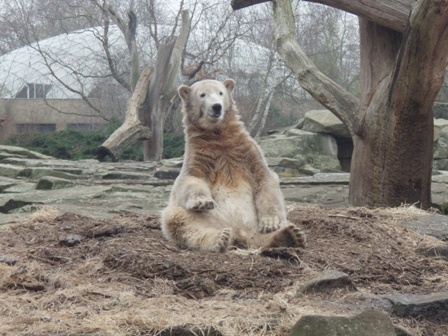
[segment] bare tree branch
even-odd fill
[[[103,48],[105,52],[107,61],[112,75],[115,80],[124,87],[127,91],[132,92],[132,89],[128,82],[123,79],[120,75],[118,75],[114,60],[112,56],[111,56],[108,37],[109,31],[109,20],[106,15],[106,18],[104,24],[104,31],[102,41]]]
[[[358,123],[357,116],[359,109],[360,103],[358,99],[318,70],[314,64],[303,51],[296,40],[294,18],[290,0],[277,0],[273,3],[276,33],[276,38],[279,51],[285,62],[293,71],[297,77],[302,87],[323,105],[341,119],[348,128],[353,136],[357,131]]]

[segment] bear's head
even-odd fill
[[[184,85],[179,88],[178,92],[183,102],[183,108],[187,121],[194,125],[206,129],[214,129],[223,122],[232,110],[234,104],[232,94],[235,83],[233,79],[227,79],[222,82],[214,80],[203,80],[195,83],[189,87]]]

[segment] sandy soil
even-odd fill
[[[306,249],[252,250],[235,250],[221,255],[179,250],[162,238],[157,215],[145,216],[127,215],[105,220],[100,220],[68,213],[61,214],[52,208],[42,208],[22,224],[0,226],[0,335],[65,335],[69,333],[103,335],[178,335],[183,328],[190,328],[199,335],[208,330],[210,335],[285,335],[301,316],[307,314],[352,315],[370,307],[390,311],[390,303],[382,297],[390,293],[428,293],[436,291],[448,291],[448,270],[446,260],[426,256],[420,251],[437,241],[433,238],[420,235],[399,225],[400,221],[413,219],[419,210],[405,209],[380,209],[372,210],[361,208],[325,209],[308,205],[290,205],[289,219],[304,230],[307,236]],[[358,290],[340,289],[326,293],[297,294],[297,288],[309,278],[326,269],[339,270],[350,275]],[[448,326],[437,321],[393,318],[394,323],[406,328],[415,335],[439,336],[448,334]]]

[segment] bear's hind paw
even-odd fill
[[[226,252],[231,242],[232,230],[231,228],[225,228],[218,233],[216,244],[214,248],[212,248],[212,252],[219,252],[221,253]]]
[[[305,247],[306,243],[306,237],[304,233],[296,226],[291,224],[275,232],[275,233],[267,247]]]

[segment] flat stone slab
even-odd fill
[[[369,310],[352,317],[328,316],[321,316],[317,315],[307,316],[303,316],[295,325],[289,334],[289,336],[336,336],[340,335],[347,336],[396,336],[394,325],[387,314],[378,310]]]
[[[123,171],[116,171],[105,174],[102,179],[109,179],[107,180],[114,179],[112,180],[122,179],[127,180],[125,179],[136,180],[143,180],[152,178],[152,174],[146,173],[135,172]]]
[[[350,173],[318,173],[312,176],[298,177],[286,178],[282,178],[280,182],[281,185],[325,185],[329,184],[338,185],[349,185]]]
[[[52,190],[72,187],[76,184],[73,181],[57,177],[49,176],[45,176],[40,179],[37,184],[35,188],[38,190]]]
[[[393,304],[392,312],[399,317],[411,317],[418,318],[435,319],[439,321],[448,321],[448,292],[442,292],[440,293],[436,293],[424,295],[406,294],[397,294],[386,296]]]
[[[399,225],[414,229],[421,234],[429,235],[434,237],[443,241],[448,241],[448,216],[433,214],[426,214],[418,217],[416,220],[408,221],[400,221]]]

